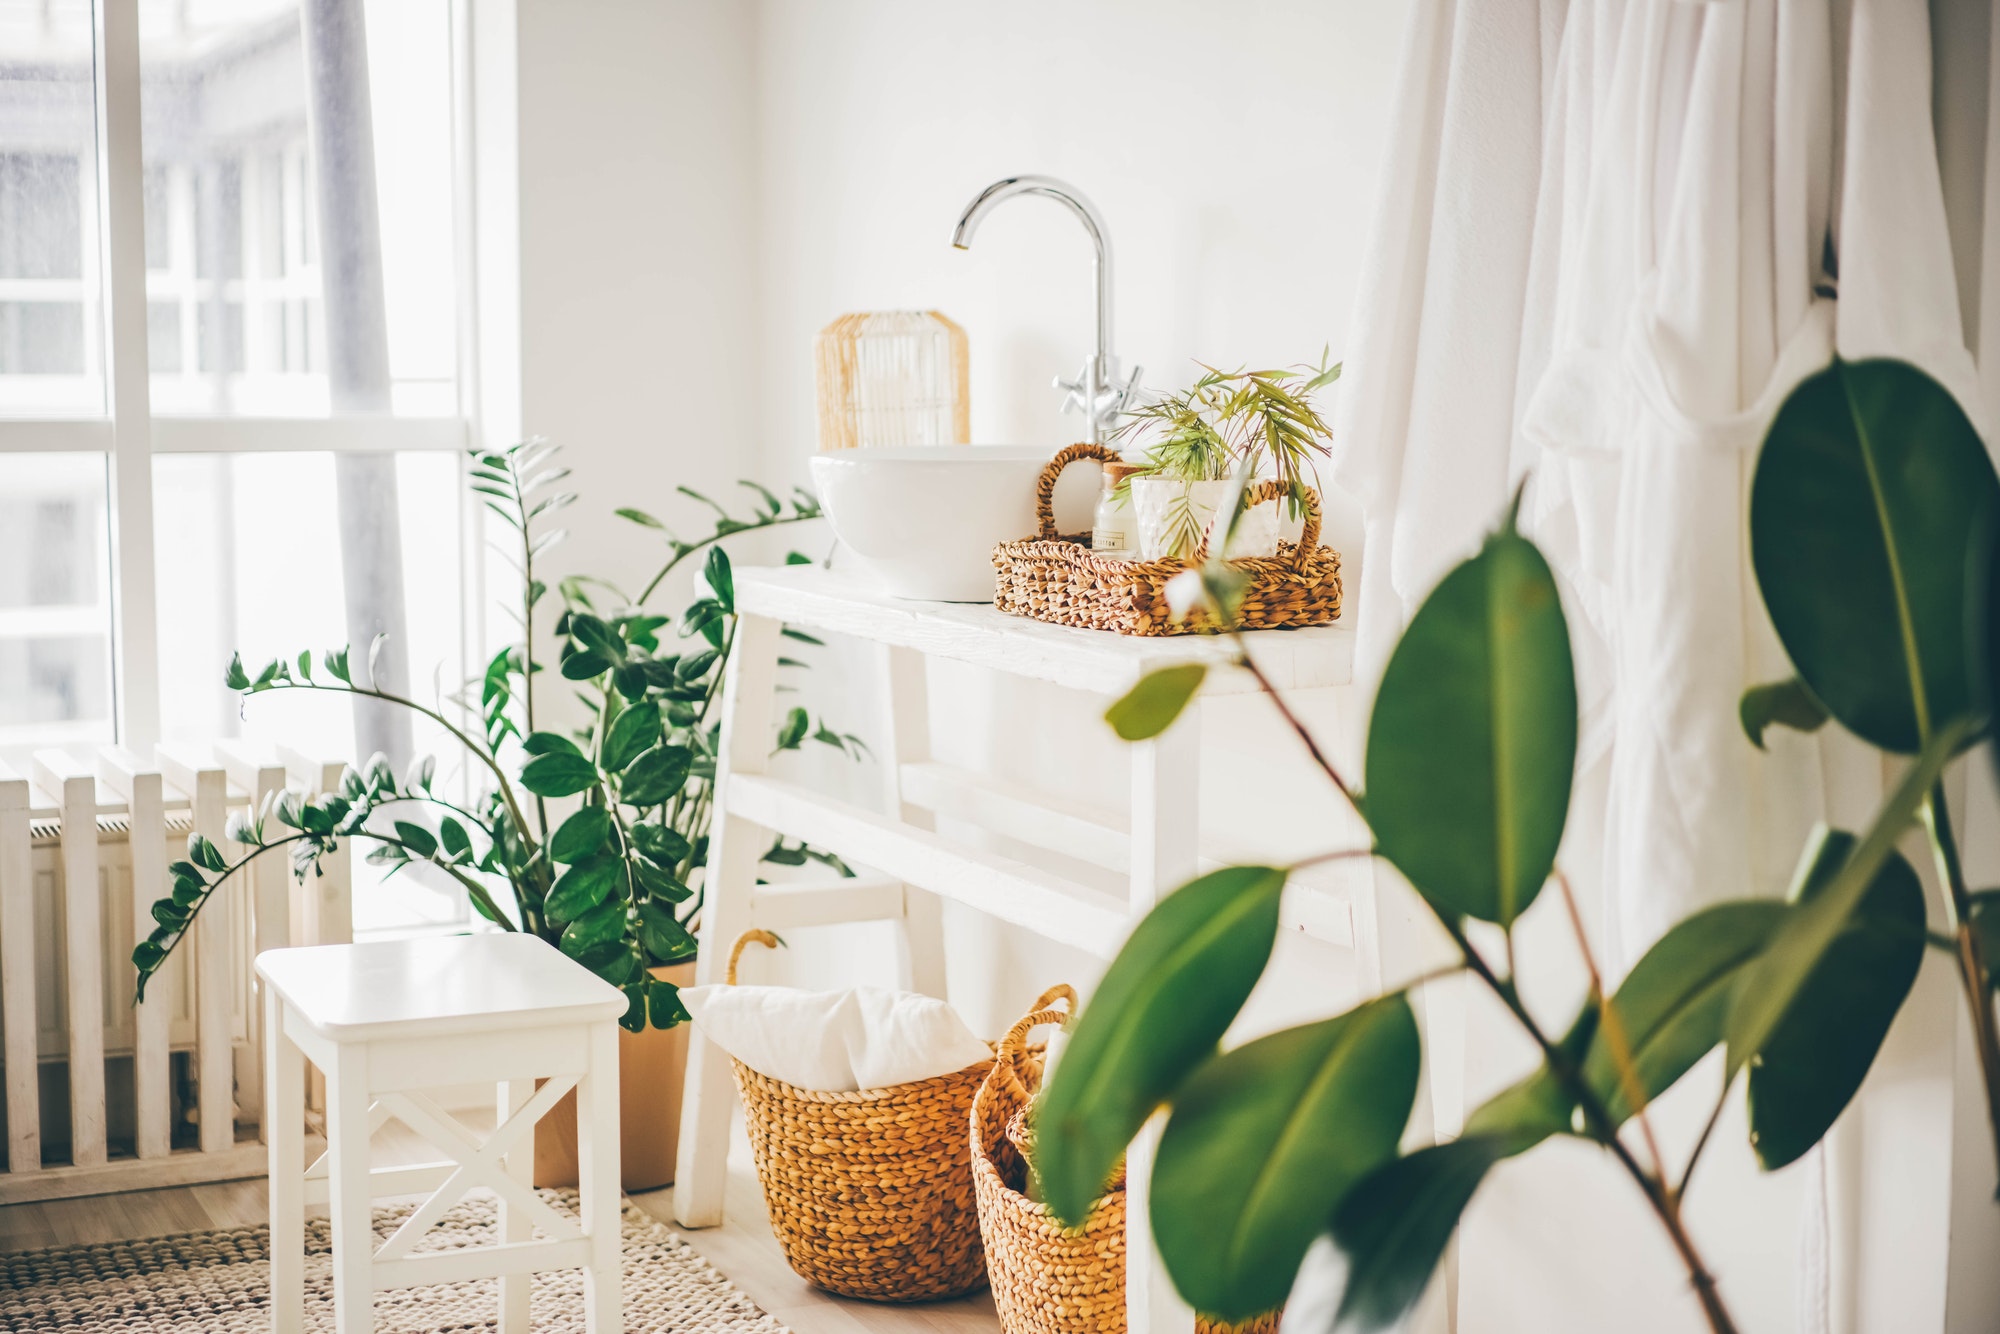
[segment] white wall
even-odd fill
[[[635,591],[665,559],[658,535],[612,516],[616,507],[636,505],[693,534],[705,530],[704,511],[673,491],[682,484],[720,495],[751,467],[759,422],[751,406],[760,380],[755,337],[753,7],[724,0],[473,1],[478,119],[480,294],[483,341],[481,426],[493,445],[541,434],[563,444],[580,501],[562,516],[571,536],[549,556],[547,579],[588,572]],[[505,618],[493,617],[496,640],[517,633]],[[515,72],[511,90],[499,76],[478,80],[478,70]],[[543,697],[567,702],[558,688]]]
[[[993,216],[966,253],[948,244],[963,206],[992,179],[1025,171],[1056,175],[1082,188],[1105,214],[1115,250],[1115,351],[1154,385],[1185,385],[1198,358],[1220,364],[1298,362],[1341,351],[1382,146],[1403,18],[1401,7],[1362,3],[1267,3],[1222,7],[1188,0],[956,5],[890,0],[837,4],[765,0],[757,24],[761,471],[803,482],[814,443],[812,336],[837,314],[859,309],[938,308],[965,326],[970,340],[974,440],[1057,445],[1080,437],[1081,419],[1061,416],[1051,377],[1074,374],[1092,339],[1091,245],[1067,212],[1042,200],[1014,201]],[[942,757],[1043,784],[1115,810],[1125,806],[1124,755],[1098,718],[1103,702],[934,666],[933,732]],[[1255,700],[1208,709],[1205,823],[1273,856],[1334,845],[1346,832],[1295,748]],[[1095,964],[1020,934],[954,915],[948,920],[954,997],[980,1025],[997,1032],[1049,980],[1091,981]],[[1335,953],[1300,940],[1298,974],[1317,981],[1259,998],[1267,1013],[1332,1012],[1350,1001],[1351,978]],[[825,980],[880,965],[886,954],[799,936],[790,960],[800,975]],[[1338,497],[1329,499],[1331,541],[1352,554],[1359,527]],[[1335,703],[1323,697],[1304,706],[1330,725]],[[830,703],[855,722],[853,700]]]

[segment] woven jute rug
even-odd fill
[[[98,1245],[62,1247],[0,1255],[0,1330],[12,1334],[269,1334],[268,1230],[261,1226]],[[627,1203],[623,1220],[623,1301],[627,1334],[788,1334],[784,1327],[757,1307],[677,1235]],[[437,1334],[495,1329],[497,1322],[497,1280],[377,1292],[373,1311],[379,1334]],[[583,1334],[581,1270],[538,1273],[533,1279],[532,1322],[536,1334]],[[455,1205],[417,1247],[418,1253],[489,1245],[495,1241],[496,1206],[489,1197],[474,1196]],[[333,1332],[328,1226],[324,1217],[307,1220],[305,1330]],[[415,1205],[375,1210],[374,1229],[383,1240],[413,1211]],[[543,1192],[559,1211],[575,1215],[574,1192]]]

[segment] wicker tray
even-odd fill
[[[1207,535],[1189,563],[1172,558],[1151,561],[1110,559],[1092,552],[1088,534],[1058,535],[1053,518],[1052,495],[1057,478],[1070,463],[1086,459],[1112,463],[1120,457],[1105,445],[1075,444],[1060,451],[1044,469],[1037,484],[1038,535],[998,545],[992,556],[997,571],[995,605],[998,609],[1052,623],[1143,636],[1212,632],[1219,627],[1204,608],[1176,621],[1164,593],[1168,580],[1206,559]],[[1238,627],[1248,630],[1323,625],[1335,621],[1341,610],[1340,556],[1320,543],[1319,497],[1309,489],[1305,490],[1305,524],[1298,544],[1281,543],[1277,556],[1232,560],[1231,565],[1249,578],[1239,613]],[[1278,500],[1287,493],[1282,483],[1269,479],[1252,486],[1247,499],[1253,505]]]

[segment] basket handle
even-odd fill
[[[1037,510],[1040,537],[1045,539],[1057,537],[1052,505],[1053,491],[1061,474],[1071,463],[1086,459],[1092,459],[1105,463],[1120,462],[1122,456],[1105,445],[1090,443],[1078,443],[1063,448],[1043,468],[1037,483]]]
[[[725,973],[725,984],[733,986],[737,984],[738,963],[747,946],[753,943],[775,949],[781,944],[779,938],[769,931],[758,929],[751,929],[739,937],[734,943],[728,957]]]
[[[1075,990],[1066,984],[1058,984],[1042,994],[1029,1012],[1015,1022],[997,1045],[994,1065],[988,1081],[1004,1080],[1015,1098],[1025,1103],[1031,1096],[1020,1076],[1019,1065],[1027,1056],[1027,1037],[1033,1029],[1047,1025],[1065,1026],[1074,1018],[1078,1003]]]
[[[1304,507],[1304,523],[1297,549],[1297,558],[1301,561],[1318,546],[1321,524],[1320,501],[1315,489],[1301,486],[1299,491]],[[1244,497],[1246,510],[1259,504],[1280,500],[1290,493],[1290,488],[1280,479],[1266,478],[1249,487]],[[1189,562],[1193,566],[1199,566],[1207,559],[1210,539],[1216,526],[1227,521],[1219,508],[1214,514]]]

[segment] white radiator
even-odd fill
[[[252,960],[260,948],[353,939],[348,849],[326,858],[315,881],[294,886],[285,853],[267,854],[221,887],[136,1007],[131,949],[154,928],[150,905],[170,889],[167,864],[184,857],[189,832],[203,832],[233,863],[244,850],[223,834],[230,811],[255,807],[268,792],[288,787],[311,795],[336,789],[342,766],[291,753],[267,756],[235,742],[212,748],[166,746],[150,766],[118,747],[101,748],[87,764],[62,751],[39,752],[31,780],[0,765],[0,1069],[5,1149],[0,1204],[261,1175],[261,1007],[255,1002]]]

